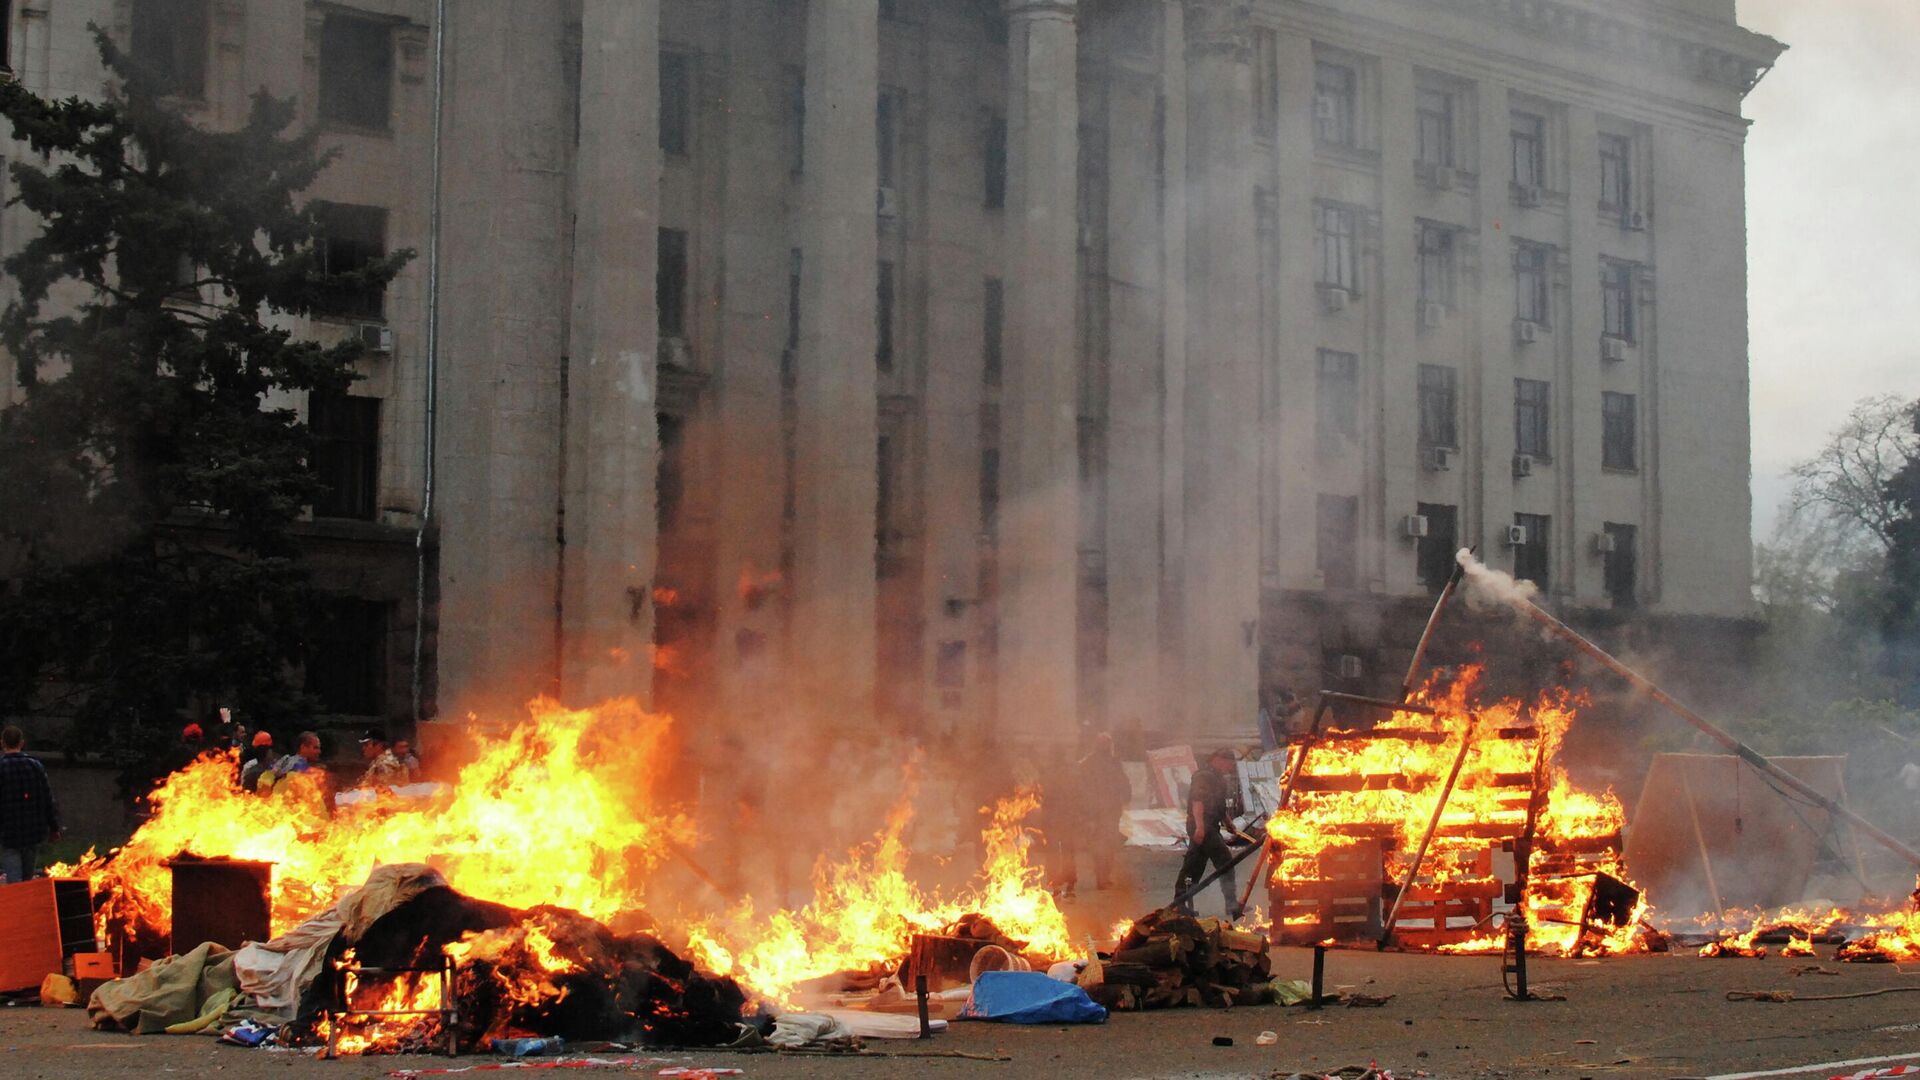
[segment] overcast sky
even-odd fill
[[[1790,484],[1781,477],[1790,464],[1815,452],[1857,399],[1879,391],[1920,398],[1920,0],[1739,0],[1741,23],[1790,45],[1776,67],[1746,101],[1753,124],[1748,144],[1754,509],[1756,538],[1766,538]]]

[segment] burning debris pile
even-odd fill
[[[1628,951],[1637,947],[1644,907],[1618,919],[1594,919],[1597,883],[1625,877],[1619,854],[1625,813],[1612,791],[1596,793],[1575,787],[1556,757],[1581,702],[1563,693],[1549,693],[1532,702],[1476,703],[1479,669],[1468,669],[1444,688],[1430,687],[1402,706],[1383,706],[1377,725],[1314,729],[1295,751],[1284,784],[1285,802],[1268,824],[1269,886],[1278,940],[1298,944],[1379,939],[1388,929],[1401,944],[1454,951],[1496,951],[1503,938],[1488,927],[1497,902],[1520,903],[1533,928],[1532,948],[1565,955]],[[1514,867],[1504,879],[1498,867]]]
[[[1215,919],[1198,919],[1167,907],[1136,920],[1117,943],[1110,962],[1101,964],[1101,983],[1089,991],[1096,1001],[1117,1011],[1185,1006],[1227,1007],[1255,1002],[1268,992],[1271,969],[1267,935]]]

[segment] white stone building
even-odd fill
[[[312,525],[327,580],[352,602],[319,670],[358,691],[341,709],[407,716],[418,654],[422,709],[452,716],[548,691],[576,701],[633,692],[700,718],[809,716],[938,732],[986,721],[1015,738],[1071,738],[1075,725],[1244,734],[1263,691],[1388,683],[1454,547],[1470,545],[1538,582],[1568,612],[1633,608],[1645,619],[1738,620],[1749,613],[1748,377],[1742,99],[1782,47],[1737,25],[1733,0],[10,0],[6,57],[27,85],[58,94],[99,91],[90,20],[177,77],[182,103],[214,124],[237,122],[253,89],[293,96],[341,156],[311,194],[336,206],[341,260],[405,246],[422,253],[385,294],[311,327],[380,343],[350,401],[314,406],[340,496]],[[32,226],[15,209],[0,219],[0,246]],[[426,554],[425,596],[414,594],[415,539]]]

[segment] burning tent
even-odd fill
[[[771,1027],[734,980],[702,973],[647,932],[618,933],[580,913],[547,905],[523,910],[464,897],[428,866],[410,864],[377,868],[363,887],[283,936],[230,953],[211,943],[100,988],[88,1005],[97,1026],[142,1032],[202,1030],[248,1018],[281,1027],[283,1041],[357,1053],[446,1047],[470,1051],[507,1036],[556,1036],[676,1046],[708,1046],[733,1042],[746,1022]]]

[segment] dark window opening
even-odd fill
[[[343,15],[328,15],[323,23],[320,48],[319,115],[322,121],[381,131],[390,128],[393,64],[391,27],[390,23]]]
[[[1543,325],[1551,324],[1550,259],[1552,250],[1543,244],[1519,243],[1514,251],[1516,315],[1517,320]]]
[[[1549,566],[1550,516],[1534,514],[1517,513],[1514,518],[1515,525],[1525,531],[1524,542],[1514,546],[1514,578],[1533,582],[1543,594],[1549,589]]]
[[[896,445],[893,436],[881,433],[876,443],[876,491],[875,512],[877,575],[882,578],[890,577],[899,569],[898,546],[899,533],[894,519],[897,508]]]
[[[1615,608],[1634,608],[1637,604],[1637,527],[1629,524],[1605,523],[1603,534],[1607,542],[1605,557],[1605,588]]]
[[[204,99],[208,64],[209,8],[208,0],[136,0],[131,13],[131,51],[133,59],[153,76],[161,93],[192,99]],[[10,24],[11,18],[10,1],[3,12]],[[7,54],[0,52],[0,62]]]
[[[1352,588],[1357,579],[1358,497],[1320,494],[1317,500],[1317,536],[1316,563],[1323,576],[1323,583],[1330,588]]]
[[[1451,308],[1454,303],[1454,266],[1455,234],[1452,228],[1434,223],[1421,223],[1418,235],[1418,279],[1419,301]]]
[[[1600,193],[1599,204],[1603,211],[1624,215],[1631,208],[1632,188],[1632,169],[1631,165],[1632,143],[1631,137],[1603,132],[1599,137]]]
[[[686,449],[685,424],[681,416],[661,412],[657,416],[660,449],[657,470],[657,501],[658,530],[663,534],[674,532],[680,523],[685,494]]]
[[[1454,166],[1455,157],[1453,129],[1454,95],[1443,90],[1424,88],[1417,90],[1417,132],[1416,159],[1419,164],[1433,168]]]
[[[984,207],[993,210],[1005,209],[1008,179],[1008,123],[1004,113],[988,112],[985,125],[984,182]]]
[[[350,597],[323,598],[308,638],[303,689],[318,699],[322,712],[336,715],[375,716],[383,714],[387,677],[388,604]]]
[[[1515,379],[1515,427],[1516,453],[1544,460],[1551,458],[1550,433],[1550,383],[1539,379]]]
[[[1356,213],[1352,208],[1318,203],[1315,208],[1316,252],[1318,267],[1318,285],[1356,292],[1358,283]]]
[[[378,478],[380,400],[372,397],[315,391],[310,394],[308,425],[311,438],[314,474],[328,488],[313,504],[315,517],[371,520],[375,516]]]
[[[693,121],[693,58],[685,52],[662,50],[659,59],[659,149],[669,155],[684,156],[690,153]]]
[[[1459,444],[1457,432],[1457,373],[1455,369],[1439,365],[1421,364],[1418,374],[1419,440],[1421,448],[1457,448]]]
[[[1338,446],[1344,441],[1356,439],[1359,433],[1359,371],[1358,358],[1355,354],[1323,349],[1318,351],[1317,391],[1317,418],[1319,439],[1322,446]]]
[[[1356,112],[1358,79],[1355,70],[1347,65],[1317,60],[1314,66],[1314,113],[1316,137],[1323,143],[1349,147],[1356,145]]]
[[[963,689],[966,681],[966,641],[948,641],[939,643],[937,648],[934,678],[935,686],[942,689]]]
[[[1511,181],[1522,188],[1543,188],[1547,186],[1545,182],[1545,157],[1546,121],[1544,117],[1533,113],[1514,111],[1511,115]]]
[[[1417,512],[1427,521],[1426,535],[1419,538],[1417,548],[1417,567],[1420,583],[1436,595],[1443,588],[1454,572],[1459,545],[1458,534],[1457,507],[1450,505],[1420,503]]]
[[[796,67],[790,67],[786,70],[787,104],[787,137],[790,143],[789,156],[791,170],[794,175],[800,175],[804,171],[805,153],[806,104],[804,70]]]
[[[997,411],[990,407],[982,410],[980,440],[981,448],[979,485],[980,527],[983,534],[990,538],[996,534],[1000,501],[1000,485],[999,468],[1000,460],[999,441],[1000,435]]]
[[[1632,471],[1637,468],[1637,416],[1635,395],[1615,392],[1603,392],[1603,468]]]
[[[688,233],[683,230],[662,228],[658,232],[656,296],[659,334],[662,338],[683,340],[687,337],[689,253]]]
[[[787,294],[788,305],[785,350],[783,358],[783,380],[791,382],[801,338],[803,256],[800,248],[790,249],[790,259]]]
[[[999,386],[1003,375],[1004,353],[1005,298],[1003,280],[990,277],[984,280],[983,305],[983,345],[984,379],[987,386]]]
[[[1269,139],[1275,137],[1278,114],[1279,90],[1278,34],[1270,29],[1257,29],[1254,38],[1254,72],[1253,119],[1256,136]]]
[[[900,129],[904,107],[904,92],[891,88],[883,88],[878,95],[876,111],[877,180],[881,188],[894,189],[898,186]]]
[[[363,270],[383,260],[387,253],[386,237],[388,212],[384,208],[331,203],[316,203],[315,211],[321,233],[320,250],[322,271],[328,275],[347,275]],[[316,314],[344,318],[380,319],[384,317],[385,283],[370,283],[362,285],[346,284],[331,288],[316,306]]]
[[[875,316],[876,322],[876,365],[881,372],[891,372],[894,366],[895,354],[894,330],[896,285],[894,263],[888,260],[880,260],[877,269]]]
[[[1603,332],[1605,336],[1631,342],[1635,339],[1634,284],[1635,269],[1632,264],[1608,261],[1602,263],[1601,279],[1603,308]]]

